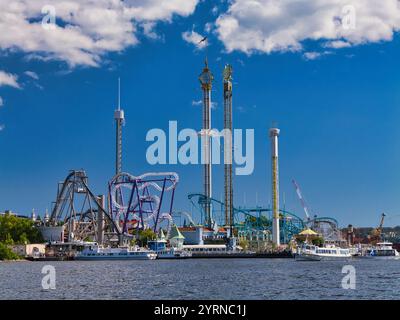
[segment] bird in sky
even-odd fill
[[[207,40],[207,36],[204,37],[204,38],[200,40],[198,44],[199,44],[206,41]]]

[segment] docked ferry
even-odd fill
[[[349,249],[337,247],[333,245],[322,247],[315,246],[310,244],[304,243],[303,245],[297,248],[295,255],[295,259],[298,261],[311,261],[330,260],[347,259],[353,257]]]
[[[157,258],[157,254],[153,251],[144,249],[137,246],[131,248],[129,247],[121,247],[115,248],[98,246],[97,244],[93,244],[95,245],[86,246],[82,251],[77,253],[74,260],[154,260]]]
[[[168,248],[164,250],[158,250],[154,252],[157,254],[157,259],[185,259],[190,258],[192,257],[192,253],[188,251],[184,250],[180,250],[175,248]]]
[[[156,239],[158,240],[154,240],[148,241],[148,245],[149,249],[157,254],[157,259],[183,259],[192,257],[192,253],[186,250],[180,249],[182,248],[172,247],[167,247],[166,245],[167,241],[164,239]]]
[[[393,248],[393,244],[390,242],[381,242],[376,244],[376,246],[367,249],[365,253],[366,258],[367,257],[399,257],[399,252],[395,249]]]

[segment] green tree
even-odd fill
[[[40,232],[34,224],[32,220],[24,218],[20,218],[10,214],[0,215],[0,242],[7,242],[8,244],[17,243],[39,243],[44,241]]]
[[[319,238],[316,238],[312,240],[312,244],[313,244],[320,247],[324,244],[324,239],[321,237],[317,237]]]
[[[241,247],[245,250],[247,250],[249,245],[249,243],[247,239],[243,238],[241,240],[240,238],[239,245]]]
[[[3,243],[8,246],[10,245],[14,245],[14,241],[12,237],[8,232],[5,237],[5,241],[4,239]]]
[[[15,260],[21,258],[16,254],[5,244],[0,242],[0,260]]]
[[[28,244],[29,242],[28,238],[25,232],[23,233],[19,236],[19,240],[18,243],[23,244]]]
[[[151,240],[155,240],[157,236],[154,232],[154,231],[150,229],[146,229],[144,230],[140,230],[139,233],[139,240],[141,245],[143,246],[147,246],[148,241]]]

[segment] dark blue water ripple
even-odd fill
[[[306,300],[333,299],[337,300],[352,299],[399,299],[400,285],[400,260],[354,259],[349,261],[297,262],[291,259],[214,259],[208,260],[196,260],[136,261],[111,261],[86,262],[82,261],[62,262],[0,262],[0,299],[289,299]],[[41,271],[45,264],[51,264],[57,269],[56,290],[43,290],[41,284],[43,275]],[[356,290],[346,290],[342,288],[341,283],[343,277],[342,266],[352,264],[356,270]]]

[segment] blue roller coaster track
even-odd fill
[[[272,231],[272,213],[270,208],[260,207],[246,208],[234,207],[234,227],[240,235],[252,235],[265,234],[270,235]],[[285,243],[289,242],[293,235],[297,234],[303,230],[306,226],[306,223],[299,217],[293,213],[285,210],[280,210],[280,218],[281,240]],[[206,200],[204,195],[200,193],[190,193],[188,198],[192,205],[200,214],[200,222],[206,221],[205,220],[202,203]],[[222,219],[224,210],[224,203],[221,201],[214,198],[210,198],[213,210],[213,215],[212,219],[220,225],[224,223]]]

